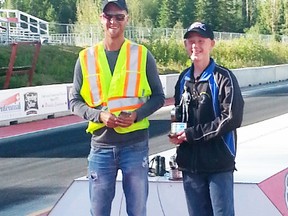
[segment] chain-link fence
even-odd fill
[[[33,40],[40,40],[45,43],[56,44],[62,44],[74,46],[82,46],[80,47],[90,46],[103,39],[103,31],[100,25],[85,25],[69,24],[49,23],[49,30],[48,34],[36,34],[31,32],[23,31],[20,29],[13,28],[9,28],[5,29],[4,27],[0,29],[0,43],[9,42]],[[179,40],[183,40],[183,36],[185,32],[185,29],[161,28],[157,28],[139,27],[127,26],[125,33],[125,37],[131,40],[136,41],[143,41],[161,39],[165,39],[167,40],[172,39]],[[216,40],[232,40],[237,38],[251,36],[247,34],[226,32],[214,32]],[[275,36],[271,35],[253,35],[253,37],[259,37],[259,40],[262,40],[266,42],[273,41],[275,40]],[[288,43],[288,36],[279,36],[278,40],[284,43]]]
[[[54,23],[52,28],[50,24],[49,30],[50,29],[56,30],[50,33],[48,42],[53,43],[57,43],[61,42],[63,44],[81,46],[90,46],[103,39],[102,29],[100,25],[72,25],[58,24]],[[136,41],[143,41],[160,39],[164,39],[169,40],[169,39],[182,40],[186,29],[162,28],[157,28],[139,27],[127,26],[125,33],[125,37],[131,40]],[[221,32],[214,32],[216,40],[231,40],[243,37],[252,36],[250,35],[241,33]],[[259,40],[262,40],[266,42],[273,41],[275,40],[275,36],[271,35],[253,35],[253,37],[259,37]],[[288,36],[279,36],[280,41],[284,43],[288,43]]]

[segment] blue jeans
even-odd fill
[[[188,207],[188,211],[190,216],[234,216],[234,209],[233,176],[233,172],[226,172],[210,174],[196,174],[187,172],[183,172],[183,182],[186,199]]]
[[[91,207],[90,211],[92,216],[110,216],[112,201],[115,195],[115,189],[117,173],[119,169],[122,171],[123,178],[122,185],[126,200],[126,211],[129,216],[146,216],[146,205],[148,194],[148,140],[123,147],[111,147],[91,148],[88,158],[89,184],[89,190]]]

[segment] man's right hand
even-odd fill
[[[117,117],[113,114],[110,113],[106,111],[101,111],[100,116],[100,121],[106,125],[106,126],[110,128],[114,128],[118,126],[116,123]]]

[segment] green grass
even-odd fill
[[[255,67],[269,65],[288,64],[288,45],[277,42],[268,43],[250,38],[242,38],[229,41],[216,41],[216,45],[212,53],[212,57],[220,64],[231,69],[249,67]],[[66,83],[71,83],[73,80],[74,67],[79,51],[84,48],[78,47],[66,46],[44,45],[41,48],[33,80],[33,86]],[[175,40],[166,41],[162,40],[155,40],[145,44],[155,57],[160,74],[179,73],[191,64],[189,59],[186,54],[183,43]],[[22,66],[31,64],[34,47],[28,46],[19,46],[15,66]],[[11,50],[11,46],[0,46],[0,67],[8,67]],[[26,86],[28,78],[24,75],[12,77],[9,88],[17,88]],[[5,75],[0,76],[0,90],[5,80]],[[2,74],[6,73],[2,69]]]
[[[64,83],[71,83],[73,79],[74,66],[78,56],[79,51],[84,48],[77,47],[63,46],[57,46],[43,45],[41,48],[37,63],[35,72],[33,78],[33,86]],[[32,46],[28,46],[19,46],[15,63],[15,66],[31,65],[33,56],[34,49]],[[8,67],[10,56],[11,50],[10,46],[0,46],[0,67]],[[9,88],[15,88],[22,87],[26,86],[28,78],[27,75],[14,75],[11,79]],[[6,76],[0,76],[0,85],[2,89],[2,87]]]

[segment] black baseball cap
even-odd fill
[[[103,3],[102,7],[102,11],[104,11],[105,7],[110,3],[114,3],[115,4],[120,8],[123,10],[126,10],[128,14],[128,10],[127,5],[125,0],[104,0]]]
[[[184,35],[184,39],[186,39],[188,36],[190,32],[194,32],[199,33],[202,37],[209,38],[212,40],[214,40],[214,34],[210,26],[207,24],[200,22],[195,22],[191,24]]]

